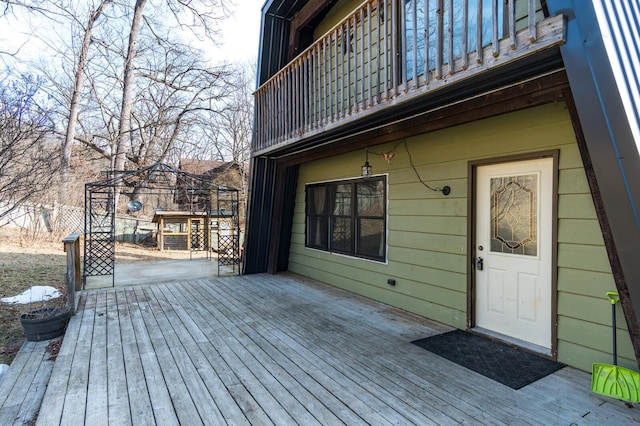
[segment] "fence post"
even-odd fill
[[[75,313],[76,304],[75,303],[75,292],[81,289],[80,256],[80,238],[79,234],[71,234],[62,240],[67,257],[67,266],[65,276],[65,282],[67,290],[67,303],[72,313]]]

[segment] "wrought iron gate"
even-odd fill
[[[85,184],[85,224],[84,247],[84,262],[83,285],[86,285],[86,276],[114,275],[115,257],[115,199],[114,195],[115,189],[113,185],[102,186],[95,184]]]
[[[192,252],[202,250],[208,247],[208,243],[205,238],[206,237],[205,226],[204,226],[206,217],[205,219],[193,219],[189,222],[190,224],[189,231],[190,235],[190,239],[189,248]]]
[[[234,272],[240,273],[240,265],[241,261],[240,250],[240,234],[239,211],[240,206],[239,199],[239,192],[237,189],[220,186],[217,191],[217,229],[218,275],[220,275],[220,266],[231,266]]]

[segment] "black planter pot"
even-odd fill
[[[30,341],[41,341],[55,338],[63,334],[70,314],[69,309],[49,308],[42,308],[21,315],[20,320],[25,332],[26,339]]]

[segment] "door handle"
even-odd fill
[[[476,257],[476,270],[481,271],[484,269],[484,262],[482,257],[478,257],[477,259]]]

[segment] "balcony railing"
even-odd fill
[[[461,80],[506,64],[563,42],[566,28],[562,16],[544,19],[538,0],[374,0],[366,2],[292,61],[258,89],[255,94],[256,118],[252,149],[255,156],[362,118],[370,114],[415,98]]]

